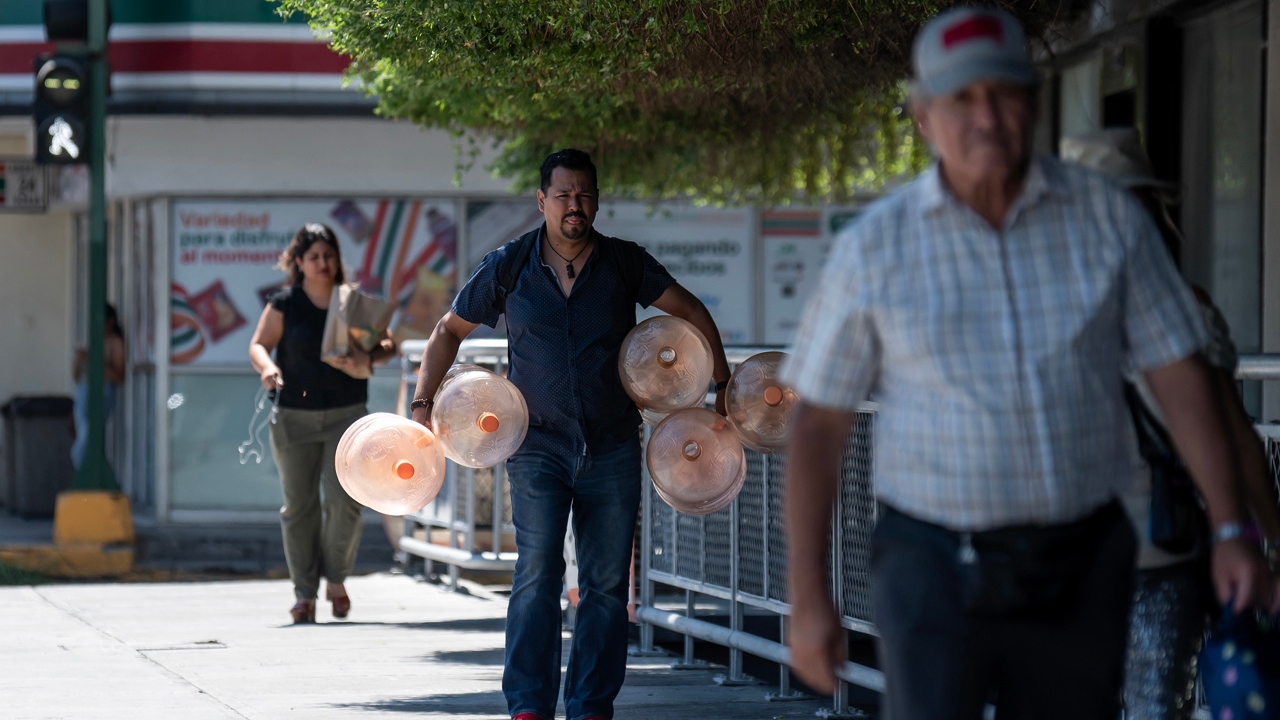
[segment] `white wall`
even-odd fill
[[[74,263],[72,220],[68,213],[54,212],[47,214],[0,214],[0,315],[0,403],[17,394],[70,394],[73,386],[70,374],[73,358],[73,293]]]
[[[458,157],[452,137],[440,130],[424,131],[411,124],[375,118],[283,118],[163,116],[156,117],[124,116],[110,120],[107,193],[114,198],[153,195],[279,194],[296,196],[314,193],[387,195],[410,194],[505,193],[509,183],[494,178],[482,169],[492,152],[481,155],[458,189],[452,182]]]

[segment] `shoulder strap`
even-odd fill
[[[498,292],[504,303],[507,295],[515,286],[517,279],[531,252],[541,231],[540,227],[523,235],[517,239],[512,252],[507,253],[498,269]]]
[[[1125,381],[1124,386],[1125,397],[1135,427],[1140,453],[1148,462],[1173,462],[1181,464],[1181,460],[1168,433],[1147,407],[1134,383]]]
[[[625,290],[633,302],[638,302],[639,294],[643,282],[644,270],[644,249],[638,243],[614,239],[619,251],[620,270],[622,274]]]

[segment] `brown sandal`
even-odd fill
[[[341,619],[346,618],[349,613],[351,605],[351,601],[344,588],[342,595],[335,595],[334,590],[334,584],[329,584],[326,588],[326,598],[332,602],[332,613],[335,618]],[[337,585],[341,588],[343,586]]]
[[[294,625],[295,624],[315,623],[315,600],[298,600],[290,610]]]

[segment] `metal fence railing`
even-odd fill
[[[516,557],[509,496],[504,465],[483,469],[464,468],[448,460],[445,479],[438,497],[420,511],[405,516],[404,536],[400,540],[401,551],[423,558],[427,565],[428,575],[433,574],[431,565],[440,564],[447,568],[450,587],[457,589],[461,569],[511,572],[514,568]],[[460,350],[456,361],[480,365],[500,373],[504,372],[507,359],[505,340],[467,340]],[[401,346],[402,376],[397,406],[400,414],[407,414],[408,401],[415,386],[425,344],[420,341],[405,341]]]
[[[694,664],[693,639],[713,642],[729,648],[729,673],[718,680],[729,685],[748,681],[741,664],[745,652],[780,664],[779,692],[770,697],[781,699],[791,695],[786,638],[790,610],[786,584],[786,548],[782,501],[785,455],[762,455],[747,449],[747,477],[742,491],[730,506],[711,515],[693,516],[677,513],[657,495],[645,467],[637,561],[637,617],[641,623],[638,653],[660,652],[654,646],[654,628],[665,628],[685,636],[684,657],[674,664]],[[876,406],[869,402],[859,411],[842,460],[842,480],[834,516],[830,556],[833,599],[848,631],[875,636],[869,578],[870,538],[877,516],[872,483],[872,435]],[[407,529],[449,528],[450,548],[404,538],[401,545],[407,551],[450,566],[450,577],[456,582],[457,567],[514,567],[515,553],[501,549],[499,533],[493,533],[491,545],[477,544],[476,484],[492,483],[491,497],[504,497],[505,473],[497,467],[489,477],[451,464],[444,492],[422,512],[409,517]],[[881,692],[884,676],[874,668],[847,662],[837,673],[841,680],[829,715],[857,717],[849,702],[849,683]],[[506,341],[470,340],[464,342],[457,359],[502,371],[506,362]],[[1280,380],[1280,355],[1243,355],[1237,377],[1241,380]],[[1280,425],[1259,425],[1258,430],[1265,443],[1273,474],[1280,479]],[[728,627],[696,618],[698,596],[728,604]],[[777,618],[777,641],[746,631],[744,618],[746,611]],[[404,344],[404,392],[411,391],[423,346],[422,342]],[[732,368],[757,353],[778,348],[764,347],[730,347],[725,349]],[[490,525],[511,532],[509,509],[505,503],[492,503]],[[660,598],[669,601],[672,591],[684,593],[684,607],[677,611],[655,607]]]

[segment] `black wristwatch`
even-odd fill
[[[425,398],[416,398],[410,402],[410,409],[414,410],[428,407],[434,404],[434,400]]]

